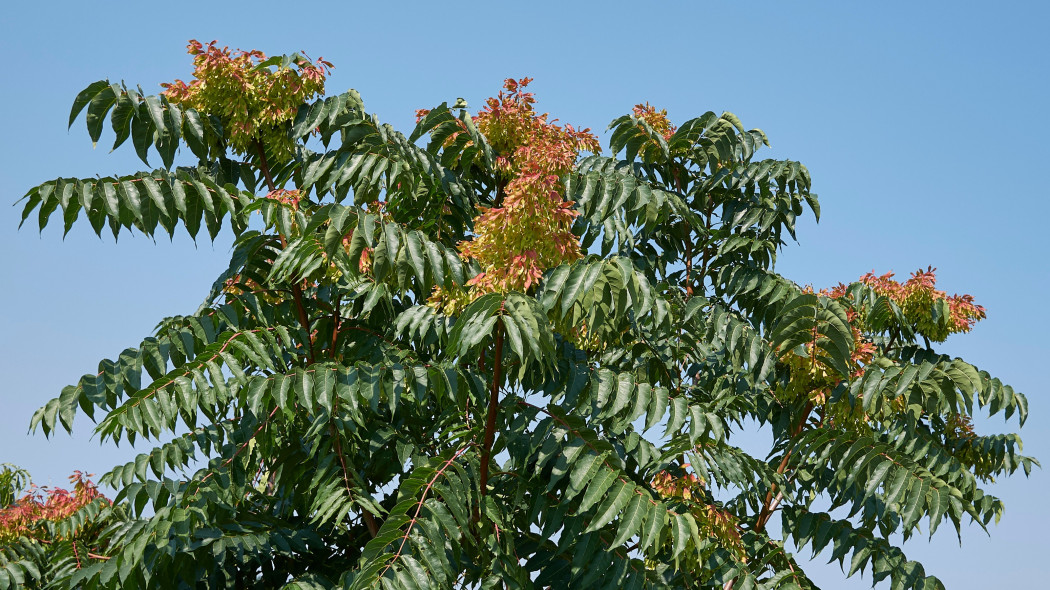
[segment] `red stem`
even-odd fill
[[[341,441],[333,423],[330,419],[329,426],[329,431],[334,441],[335,450],[340,462],[345,486],[348,496],[352,497],[353,493],[350,484],[347,465],[341,446]],[[337,349],[337,342],[340,325],[340,297],[336,295],[334,307],[330,357],[335,361]],[[372,538],[378,534],[379,526],[374,516],[366,509],[362,509],[362,518]],[[333,403],[333,415],[337,409],[337,398]]]
[[[776,497],[773,496],[775,485],[767,493],[763,506],[756,521],[755,532],[760,532],[763,530],[782,499],[782,491],[778,491]],[[798,436],[804,428],[807,420],[814,406],[813,402],[809,402],[804,409],[800,420],[790,433],[792,437]],[[777,474],[783,474],[786,470],[792,453],[789,449],[785,454],[777,470]]]
[[[336,359],[336,354],[337,342],[341,317],[340,312],[340,306],[341,300],[340,296],[336,293],[333,315],[333,321],[331,345],[330,357],[334,360]]]
[[[314,339],[310,329],[310,322],[304,306],[302,288],[297,282],[292,285],[293,298],[300,322],[307,335],[308,343],[309,347],[308,352],[308,364],[312,364],[315,362],[314,347]],[[271,174],[262,142],[257,139],[255,143],[260,159],[260,169],[263,174],[267,184],[268,189],[272,192],[277,190]],[[287,247],[288,243],[286,237],[279,233],[279,237],[283,248]]]
[[[755,533],[762,532],[783,498],[782,490],[778,491],[774,497],[775,484],[767,493],[754,528]],[[804,409],[800,420],[790,433],[793,438],[801,433],[814,406],[813,402],[809,402]],[[787,469],[792,452],[788,449],[779,465],[776,472],[782,475]],[[724,583],[723,590],[732,590],[735,585],[736,577]]]
[[[91,552],[87,552],[86,554],[88,558],[101,560],[105,561],[111,559],[111,556],[100,555]],[[34,541],[48,545],[52,545],[54,543],[50,540],[33,538]],[[74,540],[73,546],[74,552],[77,552]]]
[[[485,431],[482,448],[480,470],[480,492],[482,497],[486,496],[489,474],[489,466],[494,438],[499,402],[499,395],[502,376],[502,358],[503,336],[502,322],[498,322],[495,337],[493,365],[493,375]],[[480,506],[475,513],[475,520],[480,519]]]

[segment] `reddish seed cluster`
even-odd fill
[[[660,472],[655,475],[652,483],[652,488],[664,497],[677,497],[692,501],[694,498],[694,491],[704,486],[705,482],[694,474],[689,473],[676,477],[666,470]]]
[[[90,479],[90,475],[77,471],[68,478],[73,485],[72,491],[60,488],[34,487],[13,505],[0,510],[0,543],[21,536],[33,534],[34,525],[40,522],[59,522],[69,517],[85,505],[99,497],[108,502]]]
[[[853,351],[850,358],[851,375],[855,377],[862,375],[865,367],[871,361],[878,348],[865,336],[857,326],[855,322],[860,317],[858,312],[851,306],[847,306],[846,311],[847,320],[850,325],[853,342]],[[804,345],[807,352],[807,357],[798,357],[788,350],[784,359],[800,368],[805,367],[809,372],[822,374],[829,380],[827,384],[834,384],[839,379],[835,375],[835,371],[813,357],[814,344],[820,337],[820,330],[818,326],[814,326],[812,333],[813,341]],[[845,296],[847,287],[841,283],[832,289],[822,289],[818,294],[832,298],[841,298]],[[822,401],[827,391],[822,388],[820,392],[815,395]],[[814,289],[810,285],[802,289],[803,293],[813,293]]]
[[[974,298],[968,294],[947,295],[944,291],[936,289],[935,267],[915,271],[909,279],[903,283],[893,280],[894,273],[890,272],[880,276],[870,272],[861,277],[858,281],[868,286],[878,294],[894,301],[902,310],[907,320],[913,324],[919,332],[934,341],[941,342],[953,333],[964,333],[970,331],[976,322],[986,317],[985,307],[974,304]],[[822,290],[821,294],[833,298],[844,298],[849,287],[841,283],[834,288]],[[947,316],[935,321],[934,306],[942,303],[947,306]],[[860,312],[851,307],[847,311],[848,320],[852,323]]]
[[[367,247],[363,249],[358,262],[359,270],[363,274],[371,271],[373,264],[373,248]]]
[[[949,439],[962,442],[969,442],[975,440],[977,437],[971,418],[964,414],[951,414],[947,419],[946,430],[946,434]]]
[[[859,329],[852,327],[854,343],[854,350],[851,356],[851,363],[854,370],[851,376],[856,377],[863,375],[865,366],[870,363],[877,351],[877,347],[870,341],[863,337]]]
[[[908,320],[915,324],[919,332],[937,342],[945,340],[951,333],[962,333],[970,331],[976,322],[986,317],[985,307],[975,304],[972,296],[967,294],[949,296],[943,291],[936,289],[935,268],[930,267],[912,273],[911,278],[903,283],[893,280],[894,273],[887,273],[878,277],[872,272],[861,277],[860,281],[872,288],[875,292],[891,299],[900,306]],[[934,305],[942,301],[947,304],[948,316],[944,320],[935,321],[932,311]]]
[[[265,198],[270,199],[282,204],[287,205],[294,209],[298,209],[302,196],[301,192],[298,190],[290,190],[278,189],[268,193]]]
[[[532,79],[524,78],[520,80],[507,79],[498,97],[487,100],[486,106],[473,120],[498,155],[496,168],[506,178],[505,195],[501,206],[488,209],[475,220],[475,238],[460,245],[462,253],[477,260],[484,271],[470,282],[475,295],[494,291],[527,290],[535,284],[546,269],[578,259],[581,255],[579,242],[569,229],[576,214],[569,202],[564,201],[560,177],[572,170],[580,151],[599,152],[598,140],[588,129],[578,130],[569,125],[561,126],[534,111],[534,95],[524,90]]]
[[[677,130],[676,126],[672,125],[667,116],[667,112],[664,108],[658,111],[647,102],[643,104],[638,104],[633,107],[633,111],[636,118],[641,120],[648,124],[653,130],[660,134],[665,140],[669,140]]]
[[[243,276],[239,274],[224,281],[222,292],[235,296],[247,293],[252,293],[262,300],[272,304],[276,304],[283,300],[280,293],[265,288],[252,278]]]
[[[169,84],[162,84],[169,102],[184,104],[203,113],[216,115],[221,119],[230,147],[238,153],[255,152],[254,141],[262,141],[278,158],[291,158],[295,146],[283,125],[291,121],[302,103],[324,93],[324,81],[333,64],[322,59],[313,62],[297,56],[288,67],[262,65],[268,58],[259,50],[231,52],[228,47],[218,48],[214,40],[206,46],[195,40],[190,40],[187,52],[194,56],[194,80],[188,84],[178,79]]]
[[[879,295],[887,297],[900,307],[906,320],[917,332],[933,341],[943,341],[949,334],[969,331],[977,320],[985,318],[985,308],[974,303],[971,295],[948,295],[936,288],[935,268],[929,268],[912,273],[911,278],[903,283],[893,280],[893,272],[878,276],[872,272],[861,277],[859,282],[868,286]],[[846,304],[846,317],[851,327],[853,342],[849,375],[842,375],[813,356],[813,343],[806,344],[808,355],[800,356],[791,351],[782,351],[782,358],[793,370],[793,394],[806,396],[817,405],[825,403],[830,392],[842,379],[861,376],[878,351],[871,338],[861,331],[867,309],[855,306],[846,300],[849,287],[841,283],[834,288],[821,290],[820,294],[831,298],[844,300]],[[862,414],[857,416],[837,416],[838,420],[854,419],[867,420]],[[814,327],[814,342],[820,335]],[[812,287],[803,290],[812,294]]]
[[[731,551],[740,561],[747,561],[743,546],[738,521],[734,515],[713,505],[703,503],[704,497],[699,491],[706,483],[693,473],[684,473],[678,477],[665,470],[656,474],[652,482],[653,489],[664,498],[679,498],[689,501],[699,503],[692,511],[702,535],[716,539],[727,549]]]

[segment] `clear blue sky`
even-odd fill
[[[870,270],[906,273],[929,264],[939,268],[940,286],[950,292],[971,292],[990,314],[972,334],[953,337],[945,347],[1027,393],[1032,417],[1023,431],[1026,452],[1050,462],[1050,404],[1046,403],[1047,314],[1040,298],[1049,291],[1045,224],[1050,217],[1050,196],[1041,172],[1050,155],[1050,58],[1045,43],[1050,4],[1034,2],[665,2],[451,2],[437,8],[409,3],[300,3],[12,2],[0,18],[0,43],[7,65],[0,91],[0,202],[14,203],[31,186],[59,176],[109,175],[142,169],[129,147],[109,155],[106,135],[94,152],[81,121],[67,134],[66,121],[72,99],[87,83],[107,77],[159,91],[158,84],[191,73],[184,46],[189,37],[278,54],[301,50],[336,63],[328,91],[360,90],[368,109],[402,130],[409,130],[414,110],[464,96],[476,107],[507,77],[532,76],[540,107],[562,121],[603,130],[608,122],[642,100],[666,109],[679,122],[708,110],[735,112],[747,126],[764,128],[774,145],[768,156],[802,160],[810,169],[825,214],[819,226],[807,220],[800,229],[800,243],[784,250],[777,270],[799,282],[823,286],[849,281]],[[16,232],[20,207],[0,207],[0,258],[6,287],[0,290],[0,372],[4,377],[0,423],[0,460],[30,468],[39,484],[61,484],[73,469],[102,473],[134,452],[90,441],[90,422],[81,419],[76,436],[25,436],[31,412],[106,358],[136,344],[166,315],[192,312],[228,259],[229,239],[195,244],[181,234],[173,242],[132,237],[98,240],[83,223],[63,241],[60,227]],[[917,538],[904,549],[954,589],[1029,586],[1045,576],[1048,517],[1045,470],[993,485],[1008,509],[990,538],[974,526],[964,531],[962,548],[945,527],[931,543]],[[828,588],[867,588],[868,579],[842,582],[836,566],[811,565],[811,575]],[[1008,428],[998,421],[979,423],[984,432]]]

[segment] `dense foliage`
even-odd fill
[[[108,120],[120,146],[129,136],[144,163],[157,151],[163,167],[124,176],[55,179],[28,191],[23,217],[44,226],[59,212],[67,232],[82,213],[95,231],[217,235],[227,227],[238,237],[229,265],[195,314],[165,318],[155,333],[87,375],[37,412],[31,423],[49,435],[84,411],[103,440],[147,445],[139,456],[99,478],[119,491],[78,521],[101,529],[74,567],[54,568],[46,547],[26,535],[0,552],[0,586],[112,588],[160,587],[417,588],[812,588],[812,583],[783,543],[839,561],[850,576],[866,569],[895,588],[938,588],[941,584],[888,540],[972,520],[984,526],[1000,516],[1003,504],[980,486],[996,477],[1033,467],[1017,435],[978,435],[970,419],[979,410],[1025,422],[1025,396],[962,360],[938,354],[931,345],[985,317],[972,298],[937,291],[932,268],[901,283],[886,274],[814,293],[773,272],[776,255],[806,209],[820,215],[808,172],[800,163],[756,158],[767,138],[728,113],[707,113],[676,125],[647,102],[611,123],[607,156],[593,135],[538,114],[526,80],[513,80],[474,117],[463,102],[422,110],[408,137],[377,121],[354,91],[315,100],[330,64],[191,44],[196,78],[153,97],[108,80],[92,84],[75,99],[70,124],[85,110],[88,133],[97,142]],[[733,444],[735,433],[764,426],[774,434],[768,456],[753,456]],[[173,166],[179,145],[199,161],[195,166]]]
[[[32,485],[29,475],[25,470],[5,464],[0,472],[0,559],[6,566],[13,562],[16,567],[6,567],[0,571],[0,582],[7,586],[34,585],[41,577],[56,580],[71,574],[91,560],[106,557],[92,552],[106,545],[99,537],[103,530],[120,515],[120,510],[107,510],[106,517],[100,517],[102,510],[110,508],[110,502],[99,491],[88,475],[76,471],[69,478],[72,489]]]

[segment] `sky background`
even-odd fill
[[[853,280],[868,271],[907,273],[933,264],[944,291],[972,293],[989,315],[971,334],[952,337],[943,347],[1010,383],[1029,397],[1031,417],[1022,432],[1026,454],[1050,461],[1050,404],[1046,403],[1047,313],[1037,299],[1048,292],[1046,225],[1050,201],[1042,169],[1050,155],[1050,56],[1045,43],[1050,4],[1035,2],[649,2],[554,2],[356,3],[220,2],[188,4],[97,2],[13,2],[0,13],[0,49],[8,61],[0,91],[0,203],[15,203],[30,187],[55,177],[109,175],[143,169],[129,144],[109,154],[110,134],[93,151],[81,119],[67,132],[68,109],[79,90],[103,77],[158,92],[158,84],[192,74],[185,46],[189,38],[280,54],[301,50],[336,64],[327,91],[360,90],[367,108],[402,131],[411,130],[414,110],[465,97],[476,111],[507,77],[533,76],[538,108],[565,122],[602,132],[609,121],[647,100],[680,122],[708,111],[731,111],[768,134],[772,144],[765,157],[798,159],[808,166],[824,212],[818,225],[809,216],[799,229],[799,242],[784,249],[776,269],[799,283],[823,287]],[[154,242],[141,236],[97,239],[83,218],[63,241],[60,222],[38,234],[32,220],[17,232],[21,207],[0,206],[0,271],[0,337],[0,460],[28,468],[37,483],[61,485],[74,469],[100,474],[133,456],[135,449],[99,445],[82,416],[73,436],[26,435],[31,413],[106,358],[138,343],[165,316],[193,312],[228,261],[230,238],[194,243],[184,234]],[[1025,586],[1044,577],[1050,511],[1045,500],[1047,472],[1000,481],[989,488],[1007,505],[1003,520],[986,535],[977,527],[964,528],[962,547],[948,526],[931,541],[918,537],[903,548],[953,589]],[[825,588],[868,588],[870,576],[843,581],[837,565],[824,565],[825,557],[807,570]],[[1017,424],[978,420],[981,432],[1014,431]]]

